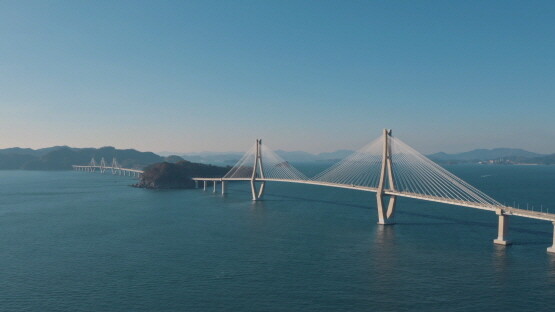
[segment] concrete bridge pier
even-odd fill
[[[203,182],[203,191],[206,191],[207,187],[207,182],[205,179]]]
[[[386,177],[390,190],[395,190],[395,179],[393,170],[391,146],[389,142],[392,131],[384,128],[383,132],[384,140],[382,158],[381,170],[379,183],[377,192],[376,193],[378,216],[378,224],[383,225],[389,225],[394,224],[394,215],[396,204],[396,196],[389,196],[389,200],[386,211],[384,200],[384,193],[386,182]]]
[[[213,182],[213,193],[216,193],[217,183],[217,182],[215,179]]]
[[[256,148],[255,161],[251,178],[250,182],[251,186],[252,198],[254,201],[261,200],[264,194],[265,185],[266,181],[262,181],[260,184],[260,188],[257,190],[256,184],[257,176],[257,168],[260,179],[264,179],[264,169],[262,161],[261,146],[261,139],[256,139]]]
[[[195,184],[195,188],[198,189],[199,185],[198,187],[198,181],[196,180],[194,180]]]
[[[396,197],[392,195],[389,199],[387,211],[385,208],[384,197],[383,193],[377,193],[377,200],[378,220],[378,224],[383,225],[394,225],[394,214],[396,202]]]
[[[497,239],[494,240],[494,244],[502,245],[507,246],[505,245],[510,245],[511,243],[508,239],[508,225],[509,221],[508,216],[504,214],[504,212],[500,209],[495,212],[498,216],[498,235]]]
[[[227,189],[226,181],[223,181],[222,179],[221,184],[221,194],[224,195],[226,194],[226,187]]]
[[[547,248],[547,252],[555,254],[555,220],[553,223],[554,228],[553,233],[553,243],[551,247]]]

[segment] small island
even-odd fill
[[[151,189],[189,189],[195,187],[195,182],[191,179],[194,177],[223,177],[230,169],[230,167],[223,167],[211,165],[190,162],[188,161],[180,161],[175,163],[163,162],[153,164],[146,167],[138,183],[132,185],[135,187]]]

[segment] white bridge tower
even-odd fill
[[[392,159],[391,146],[389,141],[392,131],[384,128],[383,133],[384,137],[383,144],[383,152],[381,166],[381,173],[380,175],[378,189],[376,193],[378,216],[378,224],[386,225],[387,224],[394,224],[394,221],[393,221],[396,203],[396,196],[393,195],[389,196],[387,211],[385,211],[384,200],[386,180],[387,175],[388,189],[395,192],[395,183]]]

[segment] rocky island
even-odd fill
[[[194,188],[195,184],[192,178],[195,177],[223,177],[230,169],[230,167],[223,167],[190,162],[188,161],[180,161],[176,163],[163,162],[150,165],[146,167],[138,183],[132,186],[143,188],[154,189],[183,189]]]

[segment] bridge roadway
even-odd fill
[[[488,205],[465,201],[438,197],[406,192],[388,190],[384,190],[385,195],[417,199],[447,204],[497,212],[502,211],[503,215],[511,215],[547,221],[555,222],[555,214],[551,213],[522,209],[506,206]],[[303,184],[324,186],[364,191],[378,193],[378,188],[353,185],[307,180],[301,180],[257,178],[255,182],[281,182]],[[206,182],[214,182],[214,193],[216,190],[216,183],[230,181],[251,181],[251,178],[205,178],[199,177],[192,180],[199,182],[205,182],[204,189],[206,189]],[[225,184],[222,184],[222,193],[225,193]]]
[[[127,168],[116,167],[108,166],[102,166],[98,165],[94,166],[87,165],[87,166],[72,165],[72,166],[74,170],[85,171],[93,171],[97,169],[98,169],[102,172],[107,171],[105,170],[119,171],[123,173],[125,175],[127,172],[129,175],[133,174],[133,176],[139,176],[145,172],[142,170]]]
[[[554,227],[553,245],[546,250],[551,253],[555,253],[555,214],[541,211],[527,210],[503,205],[464,182],[396,138],[392,137],[391,130],[385,128],[381,137],[323,172],[314,179],[307,178],[262,144],[262,140],[257,139],[255,144],[224,177],[219,178],[199,177],[193,178],[197,187],[199,182],[203,182],[205,191],[209,182],[213,182],[213,192],[216,192],[217,184],[221,182],[221,192],[225,194],[227,181],[249,181],[253,200],[259,200],[263,196],[266,182],[292,183],[323,186],[364,191],[376,193],[378,224],[393,224],[397,197],[410,198],[495,212],[498,216],[498,236],[493,242],[499,245],[509,245],[511,241],[507,239],[509,216],[516,216],[552,222]],[[143,175],[143,170],[121,168],[114,157],[111,166],[107,166],[104,157],[98,165],[94,159],[86,166],[73,165],[74,170],[94,171],[98,168],[102,173],[108,170],[121,175]],[[371,172],[377,180],[377,187],[368,187],[357,184],[371,184],[371,176],[367,171],[365,177],[358,176],[361,167],[380,164],[379,179],[377,171]],[[398,185],[395,178],[399,173],[401,177]],[[388,197],[388,203],[384,202],[384,197]],[[268,168],[265,172],[263,164]]]

